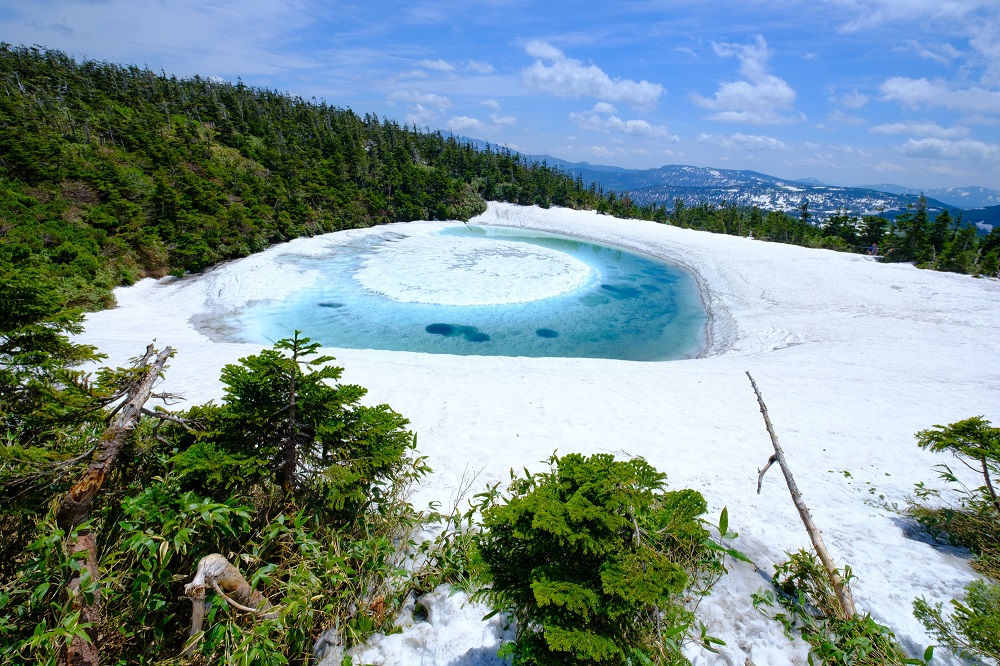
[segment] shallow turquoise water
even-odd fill
[[[380,244],[392,242],[393,232],[368,238],[339,248],[327,258],[286,257],[282,259],[322,272],[325,278],[279,302],[258,302],[221,321],[234,340],[268,344],[297,330],[325,346],[470,355],[607,358],[646,361],[692,358],[704,349],[707,317],[692,274],[650,256],[547,233],[497,227],[462,225],[438,233],[539,245],[573,256],[594,268],[592,279],[582,287],[565,294],[528,303],[462,306],[399,302],[364,289],[353,277],[364,258]],[[444,270],[414,256],[414,271]]]

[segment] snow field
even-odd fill
[[[491,204],[487,212],[471,222],[565,233],[646,252],[684,265],[698,275],[705,303],[712,315],[709,350],[699,359],[651,363],[593,359],[451,356],[369,350],[328,349],[345,368],[344,381],[368,386],[370,404],[387,403],[410,419],[434,473],[414,494],[418,506],[434,499],[446,505],[464,473],[477,472],[480,486],[509,479],[509,469],[540,469],[552,451],[640,455],[666,474],[671,488],[692,487],[706,495],[712,519],[726,506],[740,547],[760,569],[737,563],[698,610],[711,632],[728,643],[717,656],[693,648],[689,655],[697,666],[806,664],[806,647],[751,607],[751,594],[762,586],[784,554],[809,544],[779,471],[773,467],[756,496],[757,471],[773,451],[745,371],[757,380],[792,471],[835,559],[854,569],[856,604],[893,628],[903,643],[920,653],[929,639],[911,613],[914,597],[946,602],[975,576],[962,552],[926,543],[900,511],[918,480],[943,489],[931,467],[952,459],[917,449],[915,431],[979,414],[1000,423],[1000,339],[994,326],[1000,313],[1000,282],[876,263],[867,257],[780,245],[574,211]],[[218,342],[198,326],[200,317],[257,299],[281,297],[310,279],[308,272],[290,271],[282,261],[284,255],[316,253],[338,243],[363,241],[367,229],[295,241],[194,277],[143,282],[116,292],[119,308],[89,315],[81,341],[97,345],[117,365],[138,354],[152,338],[178,349],[162,389],[187,395],[189,405],[221,397],[220,367],[259,350],[259,346]],[[499,628],[480,619],[489,610],[467,603],[464,595],[440,592],[421,602],[429,607],[428,621],[409,623],[403,633],[372,642],[355,663],[472,665],[494,663]],[[934,663],[951,664],[941,651]]]

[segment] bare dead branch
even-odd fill
[[[777,459],[776,455],[771,455],[768,460],[766,464],[763,468],[758,470],[758,475],[757,494],[759,495],[761,491],[762,484],[763,478],[767,471],[773,464]]]
[[[798,489],[768,415],[767,409],[756,383],[748,371],[746,372],[754,391],[769,435],[775,451],[774,458],[783,472],[790,494],[815,550],[827,573],[830,582],[835,592],[845,619],[851,619],[856,613],[852,596],[836,568],[823,540],[822,535],[812,518],[811,513]],[[758,490],[763,476],[763,470],[758,478]],[[764,471],[771,465],[770,461]]]
[[[147,416],[176,424],[184,428],[187,432],[192,433],[197,431],[191,426],[198,425],[194,422],[177,416],[171,413],[161,409],[151,410],[143,407],[142,414]]]

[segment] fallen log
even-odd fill
[[[91,624],[86,630],[87,639],[75,635],[60,656],[59,662],[68,666],[97,666],[99,659],[97,628],[100,618],[100,590],[95,588],[89,602],[82,589],[85,585],[98,583],[99,575],[97,560],[96,535],[89,529],[76,530],[89,520],[94,501],[141,416],[144,404],[149,399],[153,385],[173,351],[169,346],[157,354],[151,343],[136,367],[140,372],[139,378],[128,387],[125,400],[114,412],[114,418],[97,443],[90,463],[82,478],[73,485],[60,504],[56,514],[57,525],[68,535],[67,550],[70,557],[80,557],[82,566],[73,574],[68,586],[73,596],[72,607],[81,612],[81,621]]]

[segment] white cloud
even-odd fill
[[[880,161],[879,163],[871,166],[872,169],[878,172],[882,172],[886,173],[893,172],[902,172],[907,170],[903,166],[893,163],[885,161]]]
[[[452,72],[455,68],[452,64],[442,59],[436,59],[434,60],[422,60],[418,63],[426,69],[443,72]]]
[[[463,134],[469,130],[484,131],[488,128],[483,122],[475,118],[467,116],[457,116],[448,120],[445,127],[450,131],[457,134]]]
[[[623,120],[615,114],[616,109],[612,105],[604,103],[597,103],[593,109],[579,113],[570,113],[569,118],[572,123],[583,129],[608,133],[616,132],[631,136],[652,137],[669,137],[669,130],[663,125],[654,125],[645,120],[639,119]]]
[[[805,118],[802,114],[786,115],[782,112],[791,111],[796,99],[796,92],[782,79],[767,72],[767,62],[771,54],[763,37],[758,34],[753,42],[745,45],[725,43],[712,43],[716,54],[723,57],[737,57],[740,62],[740,72],[746,79],[720,83],[719,88],[710,99],[695,93],[691,95],[692,102],[698,106],[717,111],[708,117],[713,120],[729,122],[739,122],[758,125],[774,125],[798,122]]]
[[[480,105],[485,106],[494,110],[499,111],[501,107],[498,101],[494,99],[488,99],[480,102]]]
[[[405,117],[407,123],[420,127],[430,126],[452,106],[451,100],[445,96],[412,90],[397,90],[390,94],[387,100],[388,104],[393,105],[398,102],[406,104],[408,108],[408,112]]]
[[[491,74],[494,70],[493,65],[486,61],[471,60],[464,62],[463,69],[466,71],[481,74]]]
[[[967,39],[973,53],[965,55],[948,43],[922,43],[911,41],[908,46],[919,55],[947,66],[961,56],[966,55],[968,63],[983,69],[984,81],[1000,82],[1000,5],[994,0],[826,0],[844,9],[852,19],[839,26],[839,31],[850,33],[870,30],[886,23],[896,22],[903,23],[917,21],[922,25],[933,26],[939,34],[948,34]]]
[[[969,132],[968,128],[960,127],[945,128],[933,122],[927,121],[908,121],[903,122],[884,124],[872,127],[870,131],[876,134],[907,134],[925,137],[951,139],[968,136]]]
[[[599,157],[606,158],[618,155],[626,154],[626,151],[622,147],[610,148],[603,146],[592,146],[587,150],[591,153]]]
[[[846,113],[840,109],[836,109],[827,116],[827,122],[849,125],[860,125],[866,122],[865,118]]]
[[[982,9],[995,9],[995,0],[832,0],[833,3],[847,8],[855,18],[839,27],[844,32],[855,32],[875,27],[885,22],[923,18],[927,19],[936,18],[961,19]]]
[[[612,78],[596,65],[584,65],[581,61],[569,58],[560,50],[549,44],[537,40],[528,43],[525,51],[537,60],[522,72],[525,83],[530,87],[561,97],[592,97],[603,100],[622,101],[640,109],[649,109],[654,107],[665,90],[662,85],[644,80],[638,82],[628,79]]]
[[[448,74],[460,71],[478,74],[491,74],[494,70],[493,65],[486,61],[476,60],[471,60],[455,62],[449,62],[443,59],[425,59],[419,61],[419,65],[425,69]]]
[[[936,138],[926,138],[922,139],[910,139],[899,148],[906,156],[919,158],[986,162],[991,163],[1000,163],[1000,145],[987,143],[978,140],[964,139],[954,141]]]
[[[433,122],[441,115],[440,111],[429,109],[418,103],[410,106],[410,111],[406,116],[406,123],[419,127],[429,126]]]
[[[787,150],[787,145],[778,139],[764,135],[749,135],[741,133],[735,133],[729,136],[706,134],[698,134],[697,141],[717,145],[726,148],[740,148],[746,150]]]
[[[498,125],[511,125],[516,124],[517,120],[516,116],[506,115],[508,116],[500,116],[497,114],[491,114],[490,118],[492,122]]]
[[[917,40],[906,40],[906,46],[897,48],[896,50],[909,50],[921,57],[938,63],[944,65],[948,65],[957,58],[961,56],[961,52],[950,44],[946,43],[929,44],[916,41]]]
[[[1000,92],[981,87],[957,88],[947,82],[940,80],[916,79],[905,77],[890,77],[880,87],[883,100],[892,101],[912,108],[929,107],[940,107],[967,113],[1000,114]]]
[[[451,107],[452,103],[450,99],[444,96],[432,93],[424,93],[412,90],[399,90],[393,92],[389,97],[387,101],[392,104],[398,101],[406,103],[436,107],[443,110]]]
[[[868,95],[861,93],[855,88],[849,92],[838,95],[830,94],[829,99],[835,104],[845,109],[856,110],[866,105],[870,99]]]

